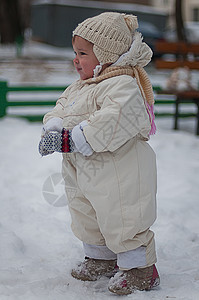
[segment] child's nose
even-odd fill
[[[79,61],[77,57],[77,56],[73,59],[73,63],[77,64]]]

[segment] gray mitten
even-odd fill
[[[62,152],[62,134],[56,131],[50,131],[50,132],[46,134],[42,137],[40,142],[39,145],[39,153],[43,156],[50,154],[51,154],[54,152]]]

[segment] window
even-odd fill
[[[193,11],[193,21],[197,22],[198,20],[199,22],[199,8],[194,8]]]

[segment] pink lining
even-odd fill
[[[151,106],[147,103],[149,102],[146,102],[146,106],[147,112],[148,113],[151,125],[151,129],[149,133],[149,135],[154,135],[156,132],[155,118],[154,111],[154,105],[151,105]]]

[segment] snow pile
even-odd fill
[[[25,121],[10,118],[0,119],[1,158],[0,169],[1,180],[0,185],[1,196],[0,225],[0,300],[36,299],[47,300],[106,299],[113,299],[113,295],[107,290],[108,278],[103,278],[95,282],[84,282],[78,281],[71,277],[70,271],[77,262],[83,259],[83,254],[81,242],[75,238],[70,228],[70,215],[65,201],[60,207],[47,200],[44,189],[50,188],[48,192],[58,197],[64,194],[61,180],[52,180],[56,174],[60,175],[61,165],[61,155],[57,153],[47,157],[41,158],[37,150],[41,129],[41,123],[32,124]],[[158,175],[158,218],[152,229],[156,232],[156,243],[158,258],[157,266],[161,277],[161,286],[155,290],[148,292],[136,292],[126,298],[143,300],[154,299],[164,299],[197,300],[199,296],[199,232],[198,201],[199,187],[198,183],[199,169],[199,139],[192,134],[168,130],[168,120],[157,120],[158,133],[149,141],[157,153]],[[52,185],[45,187],[51,179]]]

